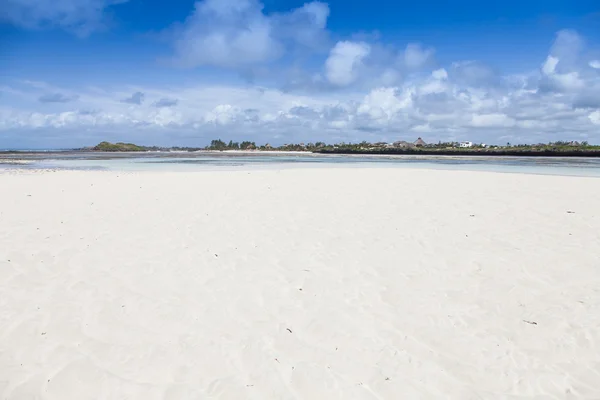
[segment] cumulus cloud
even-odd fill
[[[548,56],[542,65],[539,86],[540,90],[549,92],[560,93],[576,93],[585,89],[593,75],[593,71],[590,71],[588,67],[593,67],[594,61],[585,62],[582,58],[584,48],[584,41],[576,32],[569,30],[561,30],[557,34]]]
[[[432,61],[435,52],[433,48],[425,48],[420,44],[416,43],[412,43],[407,45],[403,56],[406,67],[413,69],[421,68]]]
[[[176,35],[175,50],[177,63],[186,67],[193,67],[208,65],[230,68],[245,67],[275,60],[282,56],[290,46],[319,47],[323,42],[329,9],[325,3],[312,2],[286,13],[269,15],[264,13],[262,3],[257,0],[203,0],[196,2],[194,12],[186,21],[183,27]]]
[[[596,69],[600,69],[600,60],[591,60],[588,64],[590,67]]]
[[[167,92],[145,87],[144,92],[160,101],[135,107],[103,97],[94,97],[92,92],[81,94],[81,109],[76,110],[65,104],[65,110],[48,113],[33,112],[0,106],[0,132],[17,131],[23,129],[34,129],[44,131],[61,128],[61,132],[98,132],[99,138],[108,130],[119,134],[125,139],[134,141],[141,136],[146,143],[152,137],[157,143],[203,145],[216,136],[238,139],[249,136],[257,142],[280,143],[290,141],[395,140],[410,139],[416,133],[428,141],[453,139],[480,141],[496,143],[507,135],[529,141],[544,141],[562,139],[585,133],[590,138],[598,137],[596,132],[600,117],[597,111],[588,112],[571,108],[567,98],[509,89],[501,92],[466,87],[448,78],[440,81],[444,85],[433,91],[426,88],[436,79],[432,76],[406,82],[400,86],[375,88],[364,95],[334,93],[306,96],[269,89],[229,87],[179,87]],[[169,107],[175,94],[185,101],[176,107]],[[112,96],[117,100],[121,97],[118,91]],[[94,109],[93,113],[80,111],[82,109]]]
[[[541,70],[542,74],[542,78],[540,82],[540,89],[545,91],[562,92],[576,91],[582,89],[585,85],[584,80],[579,77],[579,72],[575,71],[565,72],[563,73],[557,72],[557,68],[560,62],[560,58],[549,55],[543,64]]]
[[[357,42],[343,41],[337,43],[331,51],[329,56],[325,62],[326,76],[329,82],[338,86],[346,86],[354,82],[358,76],[359,70],[363,64],[363,60],[368,56],[371,50],[370,46],[363,42]]]
[[[446,70],[443,68],[435,70],[432,73],[432,77],[435,79],[439,80],[443,80],[448,78],[448,74]]]
[[[582,89],[585,85],[585,81],[581,79],[578,72],[574,71],[575,72],[563,73],[564,74],[555,73],[545,76],[540,85],[540,88],[544,90],[560,92],[577,91]]]
[[[28,29],[37,29],[49,27],[59,27],[83,36],[87,35],[94,31],[104,27],[106,20],[106,10],[111,6],[129,1],[127,0],[3,0],[0,19],[20,27]]]
[[[122,100],[122,102],[127,103],[141,105],[143,102],[145,97],[144,93],[140,92],[136,92],[131,95],[131,96],[126,98]]]
[[[77,99],[77,97],[75,96],[68,96],[64,94],[60,93],[47,93],[49,94],[44,94],[42,95],[38,98],[39,102],[46,103],[65,103],[73,101]]]
[[[395,86],[401,83],[403,79],[423,73],[430,73],[436,64],[434,57],[435,49],[416,43],[410,43],[404,48],[382,43],[376,35],[356,35],[355,40],[343,40],[338,42],[331,48],[323,66],[323,75],[330,88],[335,87],[353,88],[364,90],[380,86]],[[313,78],[304,80],[305,85],[321,91],[328,86]]]
[[[274,25],[274,30],[278,37],[293,42],[297,43],[310,49],[321,49],[323,45],[328,45],[328,35],[326,29],[327,22],[330,12],[329,6],[325,3],[314,1],[309,3],[305,3],[302,7],[295,9],[288,13],[275,14],[271,18]]]
[[[368,116],[370,120],[380,123],[384,123],[393,119],[398,116],[399,111],[410,108],[412,104],[412,100],[411,96],[405,93],[399,92],[397,88],[382,88],[374,90],[365,97],[360,105],[357,109],[357,113],[362,116]]]
[[[547,56],[539,60],[539,69],[503,77],[486,65],[476,61],[462,61],[443,66],[432,63],[422,65],[422,70],[409,69],[404,63],[404,50],[365,41],[340,41],[334,45],[316,73],[308,74],[321,85],[318,90],[286,90],[248,85],[240,86],[184,86],[165,89],[148,85],[125,99],[122,90],[78,89],[78,103],[58,102],[42,111],[31,105],[50,93],[76,93],[71,88],[57,87],[42,83],[17,83],[3,87],[0,107],[0,139],[23,132],[52,132],[47,136],[73,138],[81,132],[91,133],[115,132],[121,140],[143,139],[144,143],[202,145],[217,137],[279,144],[294,141],[392,141],[422,136],[426,141],[449,140],[468,140],[492,143],[543,142],[566,139],[600,141],[600,74],[591,67],[585,43],[570,32],[558,34]],[[240,14],[238,9],[231,10],[232,4],[243,4],[236,0],[221,3],[218,12]],[[325,26],[326,14],[311,11],[315,17],[314,26]],[[295,19],[301,16],[286,14],[267,16],[273,26],[282,15]],[[144,96],[152,101],[142,101]]]
[[[551,75],[555,73],[556,67],[558,65],[559,59],[551,55],[549,55],[544,63],[542,67],[542,73],[545,75]]]
[[[550,50],[550,56],[554,57],[561,63],[561,67],[565,69],[572,69],[576,66],[584,47],[584,41],[578,33],[572,30],[565,29],[560,31],[556,35],[555,40]]]
[[[466,61],[454,62],[449,70],[449,74],[453,80],[463,85],[470,86],[493,86],[498,84],[499,77],[492,68],[480,62],[472,60]]]
[[[153,103],[154,107],[160,108],[167,107],[172,107],[177,105],[179,100],[175,99],[166,98],[162,98],[157,101]]]
[[[512,127],[515,123],[515,119],[511,118],[504,114],[496,113],[492,114],[485,114],[473,115],[472,120],[472,126],[480,128],[499,127]]]

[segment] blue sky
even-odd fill
[[[200,1],[86,0],[0,0],[0,139],[0,148],[60,148],[90,145],[105,139],[164,145],[203,145],[217,137],[279,144],[295,141],[342,141],[415,139],[418,135],[427,140],[470,140],[489,143],[530,142],[570,139],[600,143],[600,3],[593,0],[559,1],[426,1],[422,2],[338,0],[309,2],[290,0],[204,0]]]

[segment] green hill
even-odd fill
[[[130,143],[121,143],[123,142],[116,143],[112,143],[103,141],[91,149],[95,151],[116,152],[137,152],[146,151],[146,148]]]

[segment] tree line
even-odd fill
[[[258,145],[253,141],[234,142],[233,140],[226,142],[220,139],[213,139],[207,147],[170,147],[144,146],[124,142],[112,143],[104,141],[93,147],[79,150],[87,150],[111,152],[173,151],[195,151],[202,150],[225,151],[229,150],[294,151],[325,153],[333,153],[337,152],[346,153],[370,153],[374,154],[383,153],[388,154],[399,153],[418,153],[422,154],[442,152],[463,153],[494,153],[510,151],[512,153],[555,153],[600,152],[600,145],[591,145],[586,141],[579,142],[575,141],[557,141],[544,144],[521,144],[513,145],[507,142],[505,146],[474,144],[469,148],[461,148],[458,142],[441,142],[429,144],[421,144],[417,145],[401,141],[392,144],[384,142],[370,143],[370,142],[326,144],[325,142],[286,144],[274,147],[269,144]]]

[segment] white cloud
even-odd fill
[[[420,68],[432,61],[434,53],[435,52],[433,48],[423,48],[421,44],[413,43],[412,44],[408,44],[404,52],[404,63],[408,68],[415,69]]]
[[[105,26],[105,10],[111,6],[126,2],[129,0],[3,0],[1,4],[2,10],[0,14],[0,21],[4,20],[17,26],[29,29],[37,29],[57,26],[73,32],[81,36],[86,36],[96,30],[101,29]]]
[[[368,56],[371,50],[370,46],[363,42],[357,42],[343,41],[337,43],[331,51],[329,56],[325,63],[326,75],[328,81],[334,85],[341,86],[346,86],[352,83],[358,78],[359,70],[363,64],[363,60]]]
[[[548,75],[555,73],[556,67],[558,65],[559,59],[550,55],[549,55],[546,60],[542,67],[542,70],[543,74]]]
[[[556,69],[560,61],[557,57],[549,56],[542,67],[542,72],[543,76],[540,85],[541,89],[550,91],[561,92],[577,91],[583,88],[585,84],[583,80],[580,77],[578,72],[574,71],[563,73],[556,72]]]
[[[535,142],[585,137],[592,142],[600,142],[600,77],[585,55],[589,53],[575,32],[560,33],[546,58],[539,60],[539,69],[504,77],[486,65],[474,60],[437,66],[431,59],[433,52],[419,48],[427,57],[414,57],[409,67],[405,62],[406,51],[368,38],[337,42],[323,60],[293,75],[299,84],[286,86],[286,90],[252,85],[209,85],[161,87],[157,85],[114,88],[61,87],[41,82],[13,82],[0,87],[0,147],[6,147],[7,139],[16,137],[65,141],[59,147],[91,144],[104,139],[125,140],[147,144],[168,144],[204,145],[216,137],[280,144],[284,142],[386,140],[413,139],[418,134],[427,141],[448,140],[468,140],[492,143],[528,141]],[[198,6],[209,4],[215,20],[228,22],[223,26],[207,25],[205,33],[224,32],[232,35],[221,54],[212,61],[233,68],[262,62],[282,54],[282,47],[275,56],[261,50],[237,50],[235,40],[238,34],[254,35],[252,30],[241,31],[233,21],[260,21],[270,28],[267,38],[277,46],[293,42],[296,50],[309,47],[317,37],[324,35],[329,9],[322,3],[309,3],[291,12],[266,15],[255,0],[229,0],[212,3],[208,0]],[[306,28],[302,33],[283,29],[286,25]],[[278,65],[285,65],[290,57],[284,57]],[[265,66],[266,74],[278,72]],[[47,104],[38,104],[45,95]],[[234,60],[238,55],[246,60]],[[74,103],[63,99],[78,99]]]
[[[600,69],[600,60],[591,60],[588,65],[592,68],[596,69]]]
[[[530,120],[520,120],[515,122],[517,126],[526,130],[543,130],[541,131],[552,129],[556,129],[559,125],[557,121]]]
[[[568,30],[563,30],[558,32],[555,40],[550,50],[550,53],[541,68],[541,77],[539,83],[540,90],[549,92],[560,93],[576,93],[586,90],[590,90],[590,85],[598,84],[597,77],[588,67],[593,67],[594,61],[586,62],[582,59],[582,55],[585,49],[583,40],[576,32]]]
[[[182,29],[178,32],[175,42],[175,57],[178,64],[188,67],[207,65],[230,68],[242,67],[269,62],[280,58],[291,45],[311,47],[320,47],[326,34],[326,22],[330,11],[326,4],[318,2],[308,3],[287,13],[268,15],[263,12],[263,4],[256,0],[204,0],[196,2],[194,12],[186,21]]]
[[[401,80],[401,76],[400,72],[392,68],[386,68],[381,74],[380,78],[382,86],[392,86]]]
[[[125,91],[79,91],[78,103],[55,103],[49,112],[32,112],[39,97],[48,87],[15,86],[4,92],[0,108],[0,132],[25,132],[33,137],[55,136],[59,129],[68,144],[77,139],[84,145],[105,139],[108,131],[119,140],[137,141],[142,143],[204,145],[214,137],[238,139],[248,138],[260,142],[280,143],[292,141],[394,140],[411,139],[413,134],[419,134],[427,141],[445,140],[449,138],[498,143],[501,136],[513,135],[523,140],[536,142],[563,139],[584,133],[592,140],[600,140],[597,132],[600,116],[596,110],[588,111],[572,108],[573,97],[521,89],[469,87],[449,78],[440,80],[431,76],[412,79],[398,86],[375,88],[366,92],[325,92],[302,95],[267,88],[222,86],[171,87],[167,90],[150,87],[131,88]],[[134,107],[121,100],[136,92],[144,93],[146,101]],[[165,101],[178,98],[177,107],[167,107]],[[16,108],[11,98],[20,98],[25,106]],[[67,88],[53,88],[59,93],[71,93]]]
[[[227,125],[229,123],[233,122],[241,112],[239,108],[232,106],[228,104],[219,104],[212,110],[205,115],[205,122],[213,122],[217,124]]]
[[[340,87],[367,90],[375,87],[386,86],[396,86],[402,83],[402,80],[425,72],[429,73],[435,64],[433,56],[435,52],[433,48],[424,48],[421,44],[411,43],[404,49],[381,42],[376,35],[366,35],[356,35],[354,40],[343,40],[338,42],[330,49],[329,56],[325,61],[323,75],[329,84],[324,86],[322,81],[313,79],[304,79],[304,87],[320,90],[335,87]],[[436,74],[443,74],[444,68],[438,70]]]
[[[492,86],[498,83],[498,77],[493,69],[486,65],[480,62],[472,60],[462,61],[452,63],[449,73],[449,76],[454,80],[465,86]]]
[[[425,124],[413,126],[410,130],[413,132],[418,133],[428,133],[433,131],[433,128],[428,124],[430,123],[425,123]]]
[[[572,69],[579,59],[584,46],[584,41],[578,33],[574,31],[565,29],[558,32],[554,42],[550,50],[550,55],[561,61],[561,63],[563,68]]]
[[[279,38],[288,39],[301,45],[311,49],[318,49],[328,44],[326,28],[328,18],[330,13],[329,6],[325,3],[314,1],[309,3],[305,3],[302,7],[295,9],[288,13],[278,14],[271,16],[275,26],[275,31]]]
[[[418,91],[419,95],[424,95],[436,93],[445,93],[448,89],[447,83],[442,80],[433,78],[433,79],[425,82],[419,86]]]
[[[480,115],[473,115],[471,124],[475,127],[481,128],[498,127],[512,127],[515,123],[515,119],[511,118],[504,114],[482,114]]]
[[[448,74],[446,70],[443,68],[435,70],[432,73],[432,77],[435,79],[440,80],[444,80],[448,78]]]
[[[207,0],[196,3],[194,14],[187,20],[182,34],[176,43],[176,52],[185,66],[212,65],[230,67],[241,64],[251,64],[269,61],[278,57],[283,50],[281,46],[273,36],[271,21],[262,12],[262,6],[259,2],[252,0]]]
[[[559,90],[568,91],[573,91],[580,90],[585,87],[585,83],[583,79],[581,79],[578,72],[571,72],[563,74],[556,74],[552,75],[552,79],[556,86]]]
[[[383,120],[389,121],[395,118],[401,110],[412,106],[412,99],[409,92],[404,92],[398,93],[398,88],[378,88],[380,89],[375,89],[364,98],[357,110],[358,114],[367,114],[372,120],[380,122]]]

